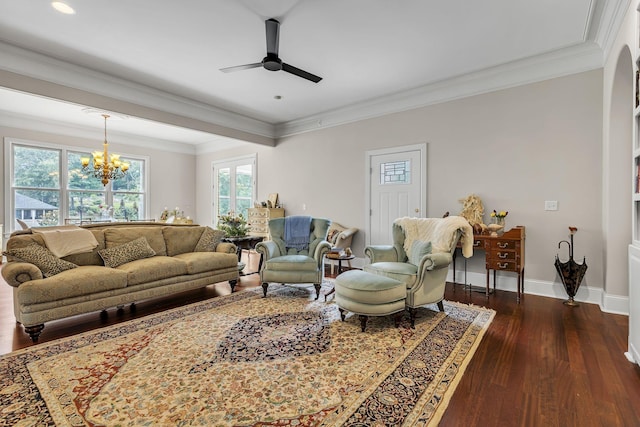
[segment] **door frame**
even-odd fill
[[[365,151],[365,171],[366,175],[365,180],[365,222],[366,226],[365,241],[365,246],[372,244],[371,243],[371,180],[373,176],[372,163],[372,157],[381,155],[396,154],[409,151],[419,151],[421,160],[419,180],[420,188],[420,212],[422,217],[426,214],[427,198],[427,142],[412,145],[398,146],[381,149],[369,150]]]

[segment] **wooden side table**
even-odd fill
[[[251,250],[256,248],[257,243],[261,242],[265,239],[261,236],[256,236],[248,235],[250,236],[236,237],[226,237],[221,240],[226,242],[235,244],[237,248],[237,252],[238,262],[241,263],[242,249]],[[261,256],[259,263],[258,271],[243,274],[241,275],[246,275],[258,273],[260,270],[262,262],[262,258]]]

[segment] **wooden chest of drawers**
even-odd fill
[[[268,223],[270,219],[284,217],[285,213],[283,208],[248,208],[248,220],[249,234],[254,236],[269,237],[269,232]]]

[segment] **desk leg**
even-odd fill
[[[487,299],[489,296],[489,279],[490,271],[488,268],[486,271],[486,292],[485,292]]]

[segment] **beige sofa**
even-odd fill
[[[168,225],[157,223],[113,223],[84,225],[82,229],[89,230],[97,242],[97,247],[89,252],[73,254],[54,259],[54,264],[61,264],[69,269],[60,272],[48,270],[48,266],[37,266],[9,255],[1,273],[6,282],[13,287],[15,316],[35,343],[45,322],[132,303],[146,299],[164,296],[229,280],[232,290],[238,279],[236,247],[230,243],[220,242],[219,231],[196,225]],[[38,252],[47,246],[40,229],[14,232],[7,242],[7,255],[11,253],[24,255],[25,250]],[[117,265],[112,259],[129,260],[129,251],[120,248],[129,248],[141,243],[145,249],[139,258]],[[115,267],[107,267],[102,258],[107,255],[108,264]],[[59,260],[69,261],[70,265]]]

